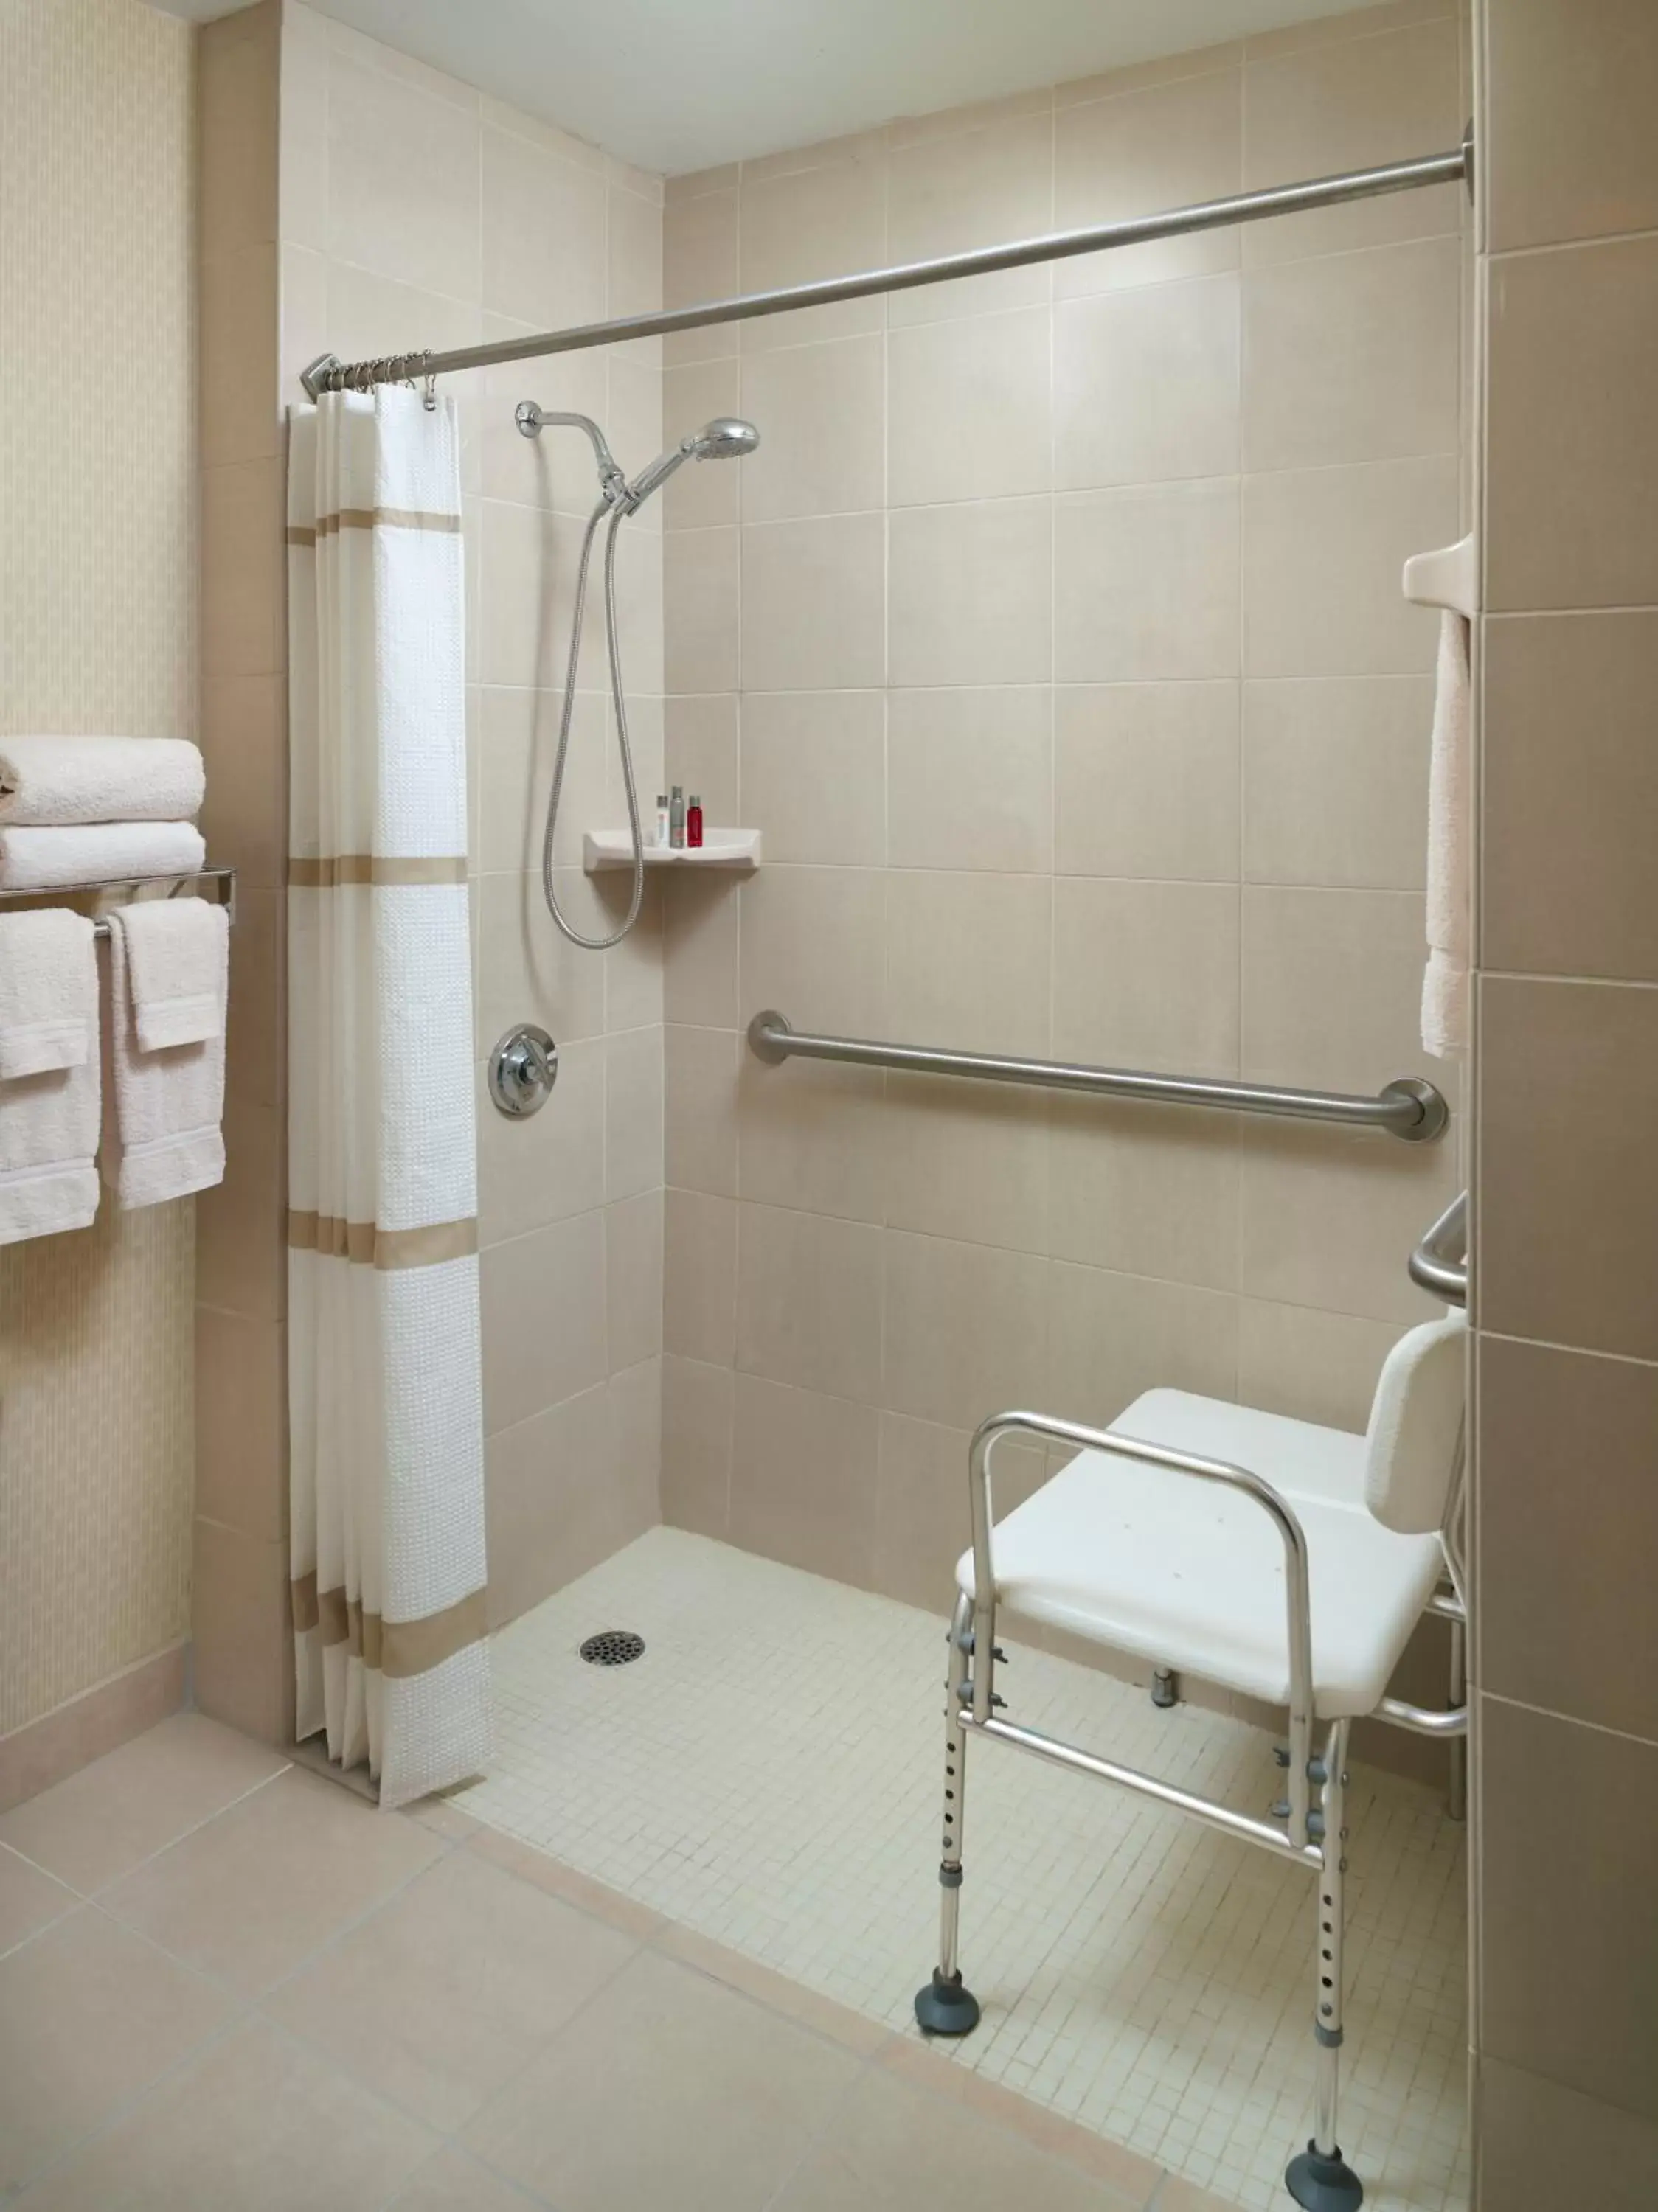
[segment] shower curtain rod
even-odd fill
[[[419,350],[348,364],[330,353],[319,357],[302,374],[309,396],[531,359],[905,289],[1365,198],[1472,178],[1472,125],[1454,151],[1291,185],[1279,185],[1142,217],[1070,230],[881,270],[442,352]]]

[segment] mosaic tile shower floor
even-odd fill
[[[678,1530],[656,1528],[495,1638],[498,1742],[495,1772],[455,1801],[476,1817],[869,2017],[902,2027],[934,1957],[943,1623],[912,1608]],[[961,1957],[984,2019],[954,2054],[964,2063],[1258,2212],[1283,2206],[1283,2164],[1310,2128],[1309,1881],[1300,1870],[1145,1802],[989,1744],[969,1752]],[[1349,1987],[1341,2138],[1375,2212],[1461,2212],[1468,2197],[1463,1837],[1428,1790],[1360,1767],[1350,1789]],[[1266,1738],[1240,1723],[1187,1706],[1159,1713],[1143,1693],[1067,1661],[1014,1645],[1004,1686],[1012,1717],[1248,1808],[1265,1804],[1279,1788]],[[620,1668],[583,1665],[576,1646],[608,1627],[643,1635],[644,1657]]]

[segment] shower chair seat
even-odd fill
[[[1384,1362],[1365,1435],[1355,1435],[1167,1389],[1145,1393],[1106,1431],[1045,1414],[1011,1411],[984,1422],[972,1442],[968,1477],[974,1542],[959,1563],[947,1685],[940,1962],[914,2008],[924,2032],[959,2036],[976,2026],[980,2010],[957,1965],[966,1743],[982,1735],[1136,1792],[1304,1866],[1316,1875],[1313,2026],[1318,2067],[1314,2135],[1285,2172],[1289,2193],[1308,2212],[1354,2212],[1364,2192],[1337,2138],[1348,1738],[1353,1719],[1371,1713],[1453,1740],[1466,1731],[1466,1701],[1432,1712],[1393,1701],[1387,1686],[1424,1610],[1461,1611],[1435,1591],[1459,1559],[1466,1320],[1457,1313],[1408,1331]],[[1285,1797],[1261,1818],[1018,1724],[997,1692],[997,1621],[1003,1612],[1066,1631],[1118,1654],[1201,1679],[1288,1712]],[[993,1520],[990,1465],[996,1443],[1010,1434],[1076,1449],[1072,1459],[1003,1521]]]

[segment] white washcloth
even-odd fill
[[[83,917],[60,908],[0,915],[0,1082],[84,1065],[96,1049],[88,1017],[85,981],[93,966],[92,925]]]
[[[193,818],[202,804],[205,781],[200,751],[186,739],[100,736],[26,735],[0,738],[0,823],[37,826],[143,821],[175,821]]]
[[[222,907],[196,897],[149,899],[120,909],[137,1050],[145,1054],[223,1036],[228,969],[228,915]]]
[[[223,1015],[227,968],[227,916],[224,910],[197,901],[216,948],[218,1016],[216,1033],[201,1040],[147,1051],[141,1045],[134,1002],[132,945],[148,921],[150,903],[116,909],[110,916],[107,1003],[103,1027],[105,1074],[103,1176],[124,1209],[155,1204],[222,1182],[225,1158],[222,1129],[224,1085]]]
[[[205,846],[200,833],[188,822],[139,822],[42,827],[0,825],[0,889],[16,891],[43,890],[135,877],[197,873],[205,864]]]
[[[86,1227],[94,1220],[100,1198],[94,1159],[100,1122],[100,1066],[94,1036],[98,1005],[93,923],[84,916],[57,909],[0,917],[0,1058],[8,1072],[0,1079],[0,1244]]]
[[[1429,948],[1421,1007],[1422,1042],[1427,1053],[1444,1060],[1460,1057],[1467,1050],[1472,941],[1470,872],[1471,732],[1468,624],[1464,616],[1448,610],[1442,612],[1431,743],[1427,866],[1426,932]]]

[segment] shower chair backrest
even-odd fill
[[[1466,1395],[1466,1316],[1458,1313],[1413,1328],[1393,1347],[1384,1364],[1375,1391],[1367,1431],[1365,1503],[1371,1515],[1384,1526],[1399,1534],[1437,1534],[1445,1522],[1461,1438]]]

